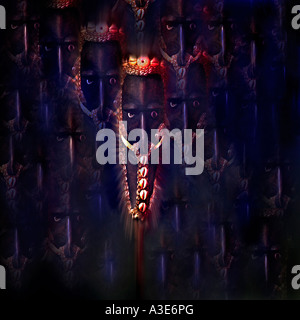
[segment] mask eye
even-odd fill
[[[62,142],[64,139],[64,137],[62,136],[57,136],[57,138],[56,138],[58,142]]]
[[[211,31],[215,29],[215,28],[212,24],[208,24],[208,26],[207,26],[209,31]]]
[[[196,27],[197,27],[195,23],[190,23],[189,28],[191,29],[189,30],[193,30],[192,31],[196,29]]]
[[[157,118],[158,114],[156,111],[152,111],[151,113],[151,117],[154,119]]]
[[[198,100],[194,100],[196,101],[193,101],[193,107],[197,108],[198,106],[199,108],[200,104]]]
[[[177,107],[177,104],[172,102],[170,102],[170,107],[173,108]]]
[[[134,117],[135,115],[132,113],[128,112],[127,116],[128,114],[128,118],[130,118],[130,119]]]
[[[10,25],[10,26],[12,30],[14,30],[18,28],[18,25],[13,23]]]
[[[116,85],[117,81],[116,78],[112,77],[113,78],[110,78],[109,82],[111,86],[112,86]]]
[[[217,97],[219,94],[220,93],[216,90],[212,90],[212,95],[213,97]]]
[[[75,49],[75,45],[73,44],[69,44],[68,46],[68,50],[69,52],[73,52]]]
[[[54,216],[54,221],[56,222],[60,222],[61,220],[62,219],[58,216]]]
[[[49,43],[50,44],[46,44],[44,47],[46,52],[49,52],[53,50],[53,45]]]
[[[87,79],[86,82],[88,85],[92,85],[94,82],[93,80],[89,79]]]
[[[271,172],[272,169],[271,166],[266,165],[265,168],[265,172]]]
[[[169,31],[173,30],[173,28],[174,28],[172,24],[168,23],[166,25],[166,29]]]
[[[35,30],[38,30],[40,26],[40,25],[37,21],[35,24],[34,22],[34,26]]]
[[[84,135],[80,135],[80,138],[79,138],[81,142],[84,142],[86,140],[86,136]]]

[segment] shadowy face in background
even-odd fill
[[[56,248],[58,248],[66,246],[65,251],[66,249],[65,255],[71,257],[74,255],[74,245],[78,246],[79,248],[83,248],[85,244],[84,234],[86,223],[84,220],[84,217],[79,211],[75,211],[69,214],[58,212],[53,212],[50,216],[49,226],[49,230],[53,238],[52,241]],[[69,253],[66,251],[70,249]]]
[[[74,65],[78,58],[79,54],[79,41],[80,23],[78,15],[76,11],[71,9],[66,9],[64,10],[48,10],[47,15],[43,17],[41,25],[41,34],[40,38],[41,50],[41,54],[45,76],[49,78],[59,79],[62,80],[64,76],[74,77]]]
[[[24,53],[27,59],[31,49],[36,49],[36,48],[32,48],[33,44],[37,48],[37,43],[38,39],[39,23],[39,16],[35,6],[33,4],[36,2],[24,1],[17,1],[15,0],[10,2],[6,8],[7,10],[7,28],[6,32],[7,38],[6,37],[7,47],[13,55]]]
[[[195,0],[190,1],[176,0],[166,0],[162,2],[161,19],[161,31],[162,39],[166,47],[162,48],[171,56],[180,52],[182,53],[182,57],[184,58],[186,52],[192,55],[194,45],[195,45],[201,29],[199,18],[197,15],[197,1]]]
[[[116,42],[108,42],[100,43],[86,42],[83,48],[81,59],[81,86],[86,102],[86,106],[89,111],[96,111],[98,121],[100,122],[99,129],[107,127],[108,123],[113,121],[112,115],[111,111],[115,112],[114,100],[115,100],[120,90],[120,77],[121,55],[120,45]]]
[[[166,115],[170,124],[170,129],[192,129],[194,130],[204,128],[198,124],[201,117],[207,108],[206,89],[206,84],[205,73],[202,65],[198,63],[193,63],[187,71],[186,83],[185,90],[181,91],[177,90],[176,82],[177,81],[175,72],[171,69],[169,69],[169,79],[167,89],[167,96]]]
[[[51,153],[55,160],[52,165],[59,170],[69,172],[70,176],[70,179],[76,167],[80,165],[79,161],[89,152],[91,146],[86,142],[89,138],[87,131],[85,129],[83,122],[83,115],[79,108],[75,108],[69,101],[62,101],[61,108],[57,111],[58,117],[55,125],[51,143]]]

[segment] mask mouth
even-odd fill
[[[121,130],[120,134],[121,140],[125,147],[133,152],[136,157],[137,163],[137,167],[135,168],[127,165],[123,165],[123,173],[124,193],[128,214],[131,215],[132,219],[143,221],[151,214],[152,216],[153,206],[153,199],[157,197],[157,183],[156,166],[148,165],[148,160],[151,156],[151,151],[158,149],[162,146],[164,136],[160,134],[160,139],[156,144],[152,143],[148,144],[148,154],[140,154],[141,141],[131,144],[125,137],[124,131]],[[164,126],[162,123],[158,130],[161,131]],[[129,186],[133,187],[131,190]]]
[[[83,113],[91,119],[98,130],[104,129],[108,127],[109,127],[109,123],[113,125],[114,121],[115,118],[116,120],[116,114],[113,110],[113,107],[109,106],[105,108],[106,112],[105,111],[105,116],[103,119],[99,119],[98,114],[100,107],[91,111],[86,107],[82,101],[79,101],[80,107]]]
[[[142,154],[141,156],[141,150],[145,150],[146,149],[143,145],[143,141],[142,139],[136,143],[132,144],[124,137],[127,136],[127,135],[125,127],[123,126],[120,127],[120,135],[122,142],[126,148],[133,152],[136,156],[138,161],[140,162],[143,156],[148,158],[151,154],[151,151],[159,149],[162,145],[164,139],[164,135],[161,135],[160,132],[165,128],[165,124],[163,122],[159,127],[157,136],[161,137],[160,138],[159,141],[155,144],[152,142],[148,142],[148,155]]]
[[[136,155],[137,156],[139,156],[139,151],[141,148],[142,144],[140,141],[136,143],[135,143],[132,145],[121,133],[121,139],[123,143],[129,150],[133,151]],[[161,137],[161,138],[157,144],[155,144],[151,143],[151,145],[149,153],[152,151],[150,150],[156,150],[160,148],[162,146],[163,140],[164,137]]]

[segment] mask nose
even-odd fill
[[[184,65],[185,63],[185,42],[184,27],[181,23],[179,26],[179,43],[180,47],[179,58],[179,62],[178,60],[179,65]]]
[[[102,79],[100,79],[99,86],[99,105],[97,113],[98,117],[99,120],[102,121],[104,120],[104,84]]]
[[[146,127],[146,120],[144,112],[141,112],[141,118],[140,122],[141,120],[140,126],[141,124],[141,129],[145,130],[145,132],[147,128]]]
[[[67,241],[65,249],[65,253],[66,257],[71,257],[72,255],[71,244],[72,246],[72,230],[70,217],[68,215],[66,222],[66,229]]]
[[[70,163],[71,167],[73,167],[75,154],[74,151],[75,151],[74,148],[74,143],[73,138],[71,135],[69,138],[69,151]]]
[[[182,110],[183,116],[183,129],[188,129],[188,112],[187,103],[185,102],[183,102]]]
[[[28,27],[26,23],[24,26],[24,47],[25,59],[29,58],[28,57],[28,46],[29,48],[28,41],[29,41],[28,38]]]
[[[220,30],[221,46],[221,51],[222,63],[225,64],[226,48],[226,40],[224,26],[222,25]]]
[[[215,130],[214,133],[214,148],[213,157],[215,164],[216,168],[218,165],[219,150],[218,148],[218,139],[217,130]]]
[[[60,80],[62,78],[63,70],[63,58],[62,49],[60,45],[59,45],[57,50],[57,54],[58,72]]]
[[[147,152],[148,145],[147,147],[145,144],[146,140],[147,130],[146,117],[144,112],[141,112],[140,127],[143,131],[142,130],[142,135],[141,142],[143,146],[145,146],[146,149],[143,151]]]

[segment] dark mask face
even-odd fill
[[[51,151],[55,160],[53,164],[58,170],[65,168],[68,171],[74,169],[73,165],[80,165],[80,161],[85,155],[89,153],[92,146],[85,142],[89,139],[88,133],[83,124],[83,116],[79,109],[73,109],[73,105],[69,105],[65,104],[66,109],[62,108],[58,111],[62,113],[61,114],[55,128],[51,143]]]
[[[194,46],[198,37],[201,28],[199,18],[195,9],[197,2],[196,0],[191,1],[175,0],[165,0],[162,6],[161,17],[161,30],[162,38],[166,46],[165,51],[171,56],[180,52],[182,53],[182,58],[186,53],[192,54]]]
[[[180,92],[177,88],[176,81],[176,74],[170,69],[170,74],[167,91],[167,99],[166,114],[170,124],[170,129],[191,129],[204,128],[198,124],[200,119],[201,123],[201,117],[204,113],[206,109],[206,87],[205,74],[202,65],[198,63],[193,63],[187,71],[187,76],[185,80],[186,84],[185,89]]]
[[[85,230],[84,225],[85,224],[83,215],[78,212],[74,212],[69,215],[60,212],[56,212],[51,214],[49,224],[51,233],[53,238],[52,241],[56,248],[65,247],[65,255],[71,257],[74,255],[74,245],[80,248],[84,248],[84,239],[83,235]]]
[[[41,28],[41,53],[45,76],[48,78],[62,79],[65,75],[73,77],[75,70],[72,69],[79,55],[79,30],[80,32],[79,20],[75,11],[66,9],[67,10],[49,10],[48,14],[43,18]]]
[[[163,82],[159,76],[154,75],[146,77],[134,76],[127,76],[124,82],[123,91],[123,97],[122,101],[123,107],[123,121],[127,121],[128,131],[138,128],[144,129],[148,133],[149,139],[151,136],[151,129],[157,129],[160,124],[164,122],[164,99]]]
[[[123,121],[127,121],[127,128],[128,132],[134,129],[142,129],[146,131],[148,135],[148,146],[150,145],[151,137],[151,129],[158,129],[160,125],[164,122],[164,92],[162,79],[158,75],[142,76],[128,76],[124,79],[122,105]],[[128,182],[130,193],[131,208],[134,209],[142,207],[141,212],[148,212],[149,208],[151,212],[151,197],[154,191],[154,181],[155,179],[157,166],[151,164],[144,166],[142,162],[136,167],[129,162],[127,166],[128,178]],[[146,169],[146,171],[143,180],[137,171],[142,168]],[[143,199],[141,192],[146,192],[145,199]],[[140,199],[137,199],[137,190],[140,195]],[[139,183],[144,181],[145,182],[140,185]],[[136,142],[131,141],[132,144]],[[139,187],[136,186],[138,182]]]
[[[120,90],[120,74],[121,56],[120,47],[117,42],[96,43],[88,42],[83,47],[81,62],[81,86],[86,102],[86,108],[90,111],[95,110],[99,124],[99,128],[107,127],[108,123],[113,121],[112,111],[115,112],[114,102]]]
[[[39,28],[39,20],[38,13],[33,10],[33,6],[30,1],[12,1],[7,8],[7,46],[12,54],[15,55],[25,53],[27,57],[31,50],[34,45],[37,47],[37,43],[34,42],[37,40]]]

